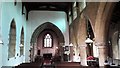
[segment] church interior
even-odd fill
[[[84,68],[82,67],[89,68],[120,68],[120,2],[88,2],[85,0],[80,1],[82,2],[73,1],[75,2],[26,2],[26,0],[10,0],[10,2],[5,2],[2,0],[3,2],[0,2],[0,67],[3,68],[9,67],[12,68],[27,68],[25,67],[34,68],[67,68],[65,67],[71,68],[75,67],[76,68]]]

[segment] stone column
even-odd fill
[[[118,32],[119,30],[118,37],[118,57],[120,60],[120,27],[117,28],[119,29]],[[119,27],[120,25],[120,20],[118,25]],[[120,63],[119,62],[119,64],[120,64]]]
[[[35,42],[33,46],[34,50],[34,60],[37,55],[37,46]]]
[[[119,37],[118,44],[119,50],[118,49],[119,52],[119,56],[118,54],[120,60],[120,34],[119,32]],[[120,63],[117,64],[120,65]]]
[[[74,2],[72,6],[72,9],[73,19],[74,21],[77,17],[77,13],[76,2]]]
[[[63,58],[64,51],[64,47],[61,46],[61,62],[65,60],[63,59],[64,57]]]
[[[77,33],[78,45],[80,47],[80,51],[81,65],[83,66],[87,66],[87,64],[86,57],[87,59],[86,46],[87,44],[85,42],[87,34],[86,30],[87,32],[86,27],[86,19],[83,13],[82,13],[80,18],[79,21],[80,19],[79,25],[79,29],[78,27],[79,32]]]
[[[100,67],[104,66],[105,61],[107,57],[107,46],[106,48],[105,43],[97,43],[96,45],[98,46],[99,56],[99,65]]]
[[[64,48],[64,43],[60,43],[59,46],[60,44],[60,49],[61,61],[61,62],[65,61],[63,60]]]
[[[31,43],[30,48],[30,59],[32,63],[34,60],[34,49],[33,45],[34,47],[33,43]]]
[[[86,66],[87,66],[87,58],[86,49],[86,45],[81,45],[80,48],[80,55],[81,65]]]
[[[119,56],[118,54],[120,60],[120,32],[119,34],[119,38],[118,42],[119,52]]]
[[[73,46],[70,46],[70,61],[73,61]]]

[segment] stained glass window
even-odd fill
[[[44,47],[52,47],[52,38],[50,34],[46,34],[44,38]]]

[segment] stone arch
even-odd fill
[[[88,18],[87,25],[87,35],[90,39],[94,41],[94,37],[95,38],[93,30],[92,25],[89,19]],[[94,56],[94,50],[95,48],[93,43],[89,45],[87,45],[86,49],[87,47],[87,56],[91,56],[90,55]]]
[[[113,12],[111,13],[112,15],[111,14],[109,25],[108,23],[109,27],[107,28],[109,28],[108,32],[107,36],[108,34],[107,43],[108,41],[107,45],[108,43],[108,49],[109,53],[108,51],[108,56],[113,58],[114,59],[120,59],[120,46],[119,42],[120,38],[119,40],[120,33],[120,29],[119,25],[120,27],[120,22],[119,17],[120,19],[120,15],[119,11],[120,13],[119,7],[120,9],[119,5],[120,7],[120,2],[117,2],[115,5],[114,9],[113,7]]]
[[[88,24],[88,30],[90,31],[88,31],[90,35],[90,38],[93,39],[95,38],[93,26],[91,21],[88,17],[88,22],[87,20]]]
[[[99,41],[99,44],[106,44],[107,36],[108,28],[111,15],[113,11],[113,9],[116,3],[110,2],[106,2],[108,3],[100,3],[98,9],[96,19],[95,26],[94,30],[95,28],[95,40],[98,44]]]
[[[64,43],[65,42],[64,37],[60,29],[55,25],[49,22],[45,22],[47,23],[44,23],[36,28],[32,35],[31,39],[31,43],[35,43],[36,39],[39,35],[44,29],[50,29],[54,31],[55,33],[56,31],[56,34],[58,37],[60,43]]]
[[[36,50],[37,44],[37,38],[39,37],[39,33],[40,34],[45,30],[52,30],[55,34],[56,32],[57,39],[58,37],[59,44],[57,45],[61,45],[60,46],[64,44],[65,42],[64,37],[60,29],[55,25],[49,22],[45,22],[47,23],[44,23],[37,27],[34,31],[31,38],[31,44],[30,57],[30,61],[35,61],[35,59],[37,52],[37,48]]]
[[[97,14],[95,24],[95,28],[94,26],[95,32],[95,45],[99,46],[98,47],[99,53],[99,66],[104,66],[104,63],[107,58],[108,53],[107,50],[107,39],[108,35],[107,37],[108,33],[108,28],[111,15],[111,14],[113,11],[114,5],[117,3],[109,2],[103,2],[105,3],[101,2],[99,5],[97,12]]]
[[[10,27],[9,36],[9,40],[8,53],[8,61],[9,59],[10,58],[15,57],[16,47],[16,24],[14,20],[14,18],[11,22]]]
[[[24,54],[24,30],[23,26],[21,30],[20,41],[20,56]]]

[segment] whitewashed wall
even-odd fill
[[[1,7],[2,3],[0,1],[0,41],[2,41],[1,32],[2,34],[1,29],[1,16],[2,18],[1,14],[2,8],[1,10],[2,5]],[[0,44],[0,68],[2,67],[2,46],[4,45]]]
[[[2,13],[1,14],[2,17],[0,19],[1,23],[0,24],[2,25],[1,27],[1,31],[0,31],[2,39],[4,44],[3,46],[0,46],[0,67],[3,66],[15,66],[23,62],[29,62],[30,59],[29,58],[30,41],[32,34],[37,27],[42,24],[46,22],[50,22],[57,26],[60,29],[64,36],[65,40],[65,45],[69,45],[69,31],[66,14],[65,12],[53,11],[33,11],[29,12],[28,21],[26,21],[25,15],[22,15],[22,3],[19,2],[18,1],[16,6],[15,7],[14,2],[2,2],[1,8],[0,9]],[[15,20],[16,26],[16,52],[15,57],[11,58],[8,61],[8,51],[9,41],[9,37],[10,25],[13,19]],[[23,53],[26,55],[20,56],[20,47],[19,49],[20,41],[20,37],[22,26],[24,27],[25,39],[24,37],[25,44],[24,42],[25,46],[25,49],[24,47],[25,52]],[[17,55],[18,53],[18,57]],[[2,58],[3,57],[5,58]]]
[[[22,29],[22,25],[24,27],[24,30],[27,30],[25,28],[26,27],[26,20],[25,20],[26,19],[24,15],[22,15],[22,3],[19,2],[19,3],[17,2],[17,5],[15,7],[14,2],[2,2],[2,7],[1,10],[2,10],[2,15],[1,15],[2,17],[0,19],[1,19],[1,25],[3,25],[1,26],[1,30],[2,30],[2,35],[1,35],[3,40],[4,45],[2,46],[2,57],[0,56],[0,64],[2,64],[2,66],[14,66],[17,65],[21,63],[24,62],[25,59],[24,59],[24,56],[20,56],[20,48],[19,48],[19,44],[20,44],[20,35],[21,35],[21,29]],[[16,24],[16,54],[15,54],[15,57],[11,58],[8,61],[9,31],[10,31],[10,25],[13,19],[15,20],[15,24]],[[26,35],[26,31],[24,31],[25,35]],[[26,40],[26,36],[25,36],[25,39],[24,40]],[[2,62],[1,62],[1,58],[2,58]],[[2,57],[4,57],[3,59]],[[18,53],[18,56],[17,56]],[[0,52],[1,53],[1,51]],[[15,57],[17,57],[15,58]],[[14,0],[13,0],[14,1]],[[25,41],[26,42],[26,41]],[[0,49],[1,50],[1,49]]]
[[[27,32],[26,30],[27,35],[26,38],[27,38],[26,42],[27,42],[26,46],[27,44],[26,49],[26,61],[29,61],[30,60],[29,56],[30,42],[31,37],[35,29],[40,25],[47,22],[50,22],[57,26],[61,31],[63,33],[65,41],[65,45],[69,45],[69,31],[67,19],[66,13],[61,11],[31,11],[30,13],[29,11],[27,26]]]

